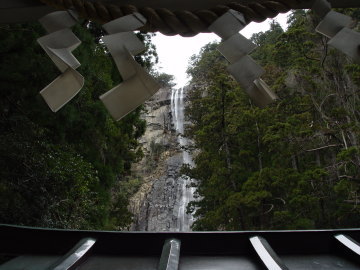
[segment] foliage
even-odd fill
[[[187,118],[192,124],[185,133],[194,140],[199,153],[195,158],[195,167],[183,169],[190,176],[198,180],[196,186],[197,201],[189,203],[188,210],[197,217],[192,229],[200,230],[306,229],[354,227],[360,226],[359,213],[360,172],[359,127],[359,67],[339,52],[327,47],[327,40],[313,30],[318,20],[309,12],[297,10],[289,18],[289,27],[286,32],[274,21],[269,31],[252,36],[252,41],[260,47],[251,54],[267,71],[263,78],[280,97],[278,101],[263,109],[254,107],[250,99],[226,72],[227,61],[216,51],[217,43],[207,44],[199,54],[192,57],[187,73],[192,77],[192,89],[188,95],[191,104],[187,107]],[[352,10],[352,16],[360,14]]]
[[[127,208],[130,197],[135,194],[140,187],[142,183],[141,179],[135,179],[127,177],[124,179],[116,183],[112,191],[113,195],[111,211],[110,216],[110,221],[107,225],[105,229],[110,230],[129,230],[132,219],[132,215]]]
[[[165,87],[171,88],[175,86],[177,84],[174,81],[175,77],[172,75],[165,73],[154,72],[153,75],[155,79],[159,84],[160,86],[164,88]]]
[[[99,26],[85,22],[88,28],[77,25],[72,29],[82,42],[81,46],[73,52],[81,64],[78,70],[85,78],[85,85],[78,95],[59,111],[55,114],[51,112],[38,92],[58,76],[59,72],[35,40],[46,34],[39,24],[23,24],[3,25],[0,30],[0,53],[1,57],[0,76],[1,95],[0,102],[0,122],[1,136],[0,151],[1,155],[0,198],[2,204],[0,210],[0,222],[37,226],[69,228],[86,228],[125,227],[130,215],[126,208],[128,197],[116,201],[116,210],[122,204],[122,211],[115,211],[113,197],[111,193],[115,185],[120,194],[123,186],[119,183],[129,174],[132,163],[143,156],[137,140],[145,132],[145,121],[140,119],[141,107],[134,111],[119,122],[114,121],[98,98],[102,94],[109,90],[121,81],[118,71],[106,49],[100,42],[94,42],[94,37],[89,33],[89,29],[93,32]],[[142,56],[136,57],[140,63],[150,68],[157,58],[150,40],[152,36],[139,34],[147,45],[152,49]]]
[[[97,172],[90,163],[85,161],[82,157],[67,146],[53,145],[38,141],[30,141],[15,135],[10,138],[1,135],[1,163],[6,165],[2,170],[0,187],[1,193],[0,199],[1,203],[0,214],[3,223],[30,224],[34,226],[69,228],[86,228],[90,226],[89,220],[96,218],[97,210],[96,202],[100,199],[99,194],[93,190],[100,184]],[[17,144],[12,143],[16,137]]]
[[[167,150],[167,147],[160,143],[158,143],[154,140],[153,139],[150,143],[150,152],[146,159],[146,161],[145,165],[146,165],[145,169],[147,173],[151,173],[157,166],[163,152]]]

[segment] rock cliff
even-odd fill
[[[184,162],[184,153],[181,148],[183,140],[179,133],[183,133],[183,128],[179,132],[179,125],[183,127],[183,122],[179,124],[179,121],[183,121],[184,97],[182,89],[176,89],[162,88],[153,98],[145,103],[146,112],[143,116],[147,123],[147,129],[140,141],[142,145],[145,156],[141,161],[133,166],[133,174],[143,179],[143,183],[140,189],[130,200],[129,209],[134,215],[133,223],[131,229],[138,231],[178,231],[189,230],[192,220],[191,216],[186,214],[186,205],[192,196],[192,189],[187,187],[191,179],[180,175],[179,171]]]

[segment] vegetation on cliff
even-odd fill
[[[311,13],[299,10],[294,12],[289,18],[289,27],[285,33],[278,23],[273,22],[270,30],[253,36],[251,40],[259,46],[251,56],[267,70],[263,78],[281,98],[263,110],[255,107],[244,92],[226,71],[227,62],[216,50],[217,44],[208,44],[191,61],[188,71],[192,78],[192,89],[189,95],[190,104],[187,110],[187,117],[192,123],[186,134],[193,139],[199,152],[195,159],[195,169],[185,168],[186,173],[197,180],[197,201],[190,203],[188,211],[194,212],[197,219],[193,226],[193,230],[242,230],[265,229],[302,229],[359,227],[360,157],[360,118],[359,109],[360,66],[353,63],[341,53],[328,47],[327,39],[316,33],[314,29],[318,21]],[[360,14],[358,9],[341,10],[359,20]]]

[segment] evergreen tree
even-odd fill
[[[76,26],[72,29],[82,42],[81,46],[73,52],[81,64],[78,70],[85,78],[85,85],[78,95],[57,113],[51,112],[38,92],[58,76],[59,72],[35,40],[46,33],[38,23],[3,25],[0,30],[0,53],[1,57],[0,76],[0,138],[0,173],[0,222],[34,226],[70,228],[125,228],[131,221],[131,216],[127,209],[128,192],[133,189],[129,186],[128,177],[132,163],[143,156],[137,140],[145,131],[145,121],[140,119],[141,107],[118,122],[113,120],[98,97],[122,81],[117,69],[106,49],[96,37],[92,36],[89,31],[98,28],[96,24],[82,23],[92,27]],[[142,64],[150,67],[156,56],[151,50],[144,56],[136,57]],[[139,34],[151,48],[150,36]]]
[[[193,87],[189,95],[190,104],[187,109],[187,116],[192,124],[186,132],[195,142],[195,146],[199,151],[195,158],[195,169],[185,168],[185,172],[198,181],[196,185],[198,200],[190,203],[188,210],[195,213],[196,221],[192,227],[196,230],[242,230],[265,229],[301,229],[358,227],[360,223],[358,202],[359,182],[359,136],[358,113],[359,67],[339,52],[327,47],[327,40],[314,31],[319,20],[309,12],[298,10],[289,17],[289,29],[284,32],[276,22],[272,23],[269,31],[254,35],[251,40],[260,46],[252,55],[267,71],[263,78],[280,97],[278,101],[264,109],[255,108],[244,92],[227,73],[225,60],[216,50],[217,44],[207,44],[197,56],[193,56],[188,70]],[[348,10],[353,16],[358,15],[357,10]]]

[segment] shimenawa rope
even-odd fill
[[[218,18],[230,9],[243,13],[247,22],[262,22],[268,18],[272,18],[293,8],[297,7],[299,3],[304,2],[304,0],[279,0],[267,1],[259,3],[251,3],[246,5],[235,2],[224,5],[219,5],[213,8],[195,11],[190,11],[182,10],[174,11],[164,8],[155,9],[150,7],[137,7],[133,5],[117,5],[99,1],[94,2],[86,0],[40,0],[41,2],[61,10],[68,9],[73,9],[82,17],[102,23],[102,24],[120,17],[136,12],[141,13],[147,20],[146,25],[139,30],[146,32],[152,32],[159,31],[166,35],[194,36],[201,32],[208,32],[208,26]]]

